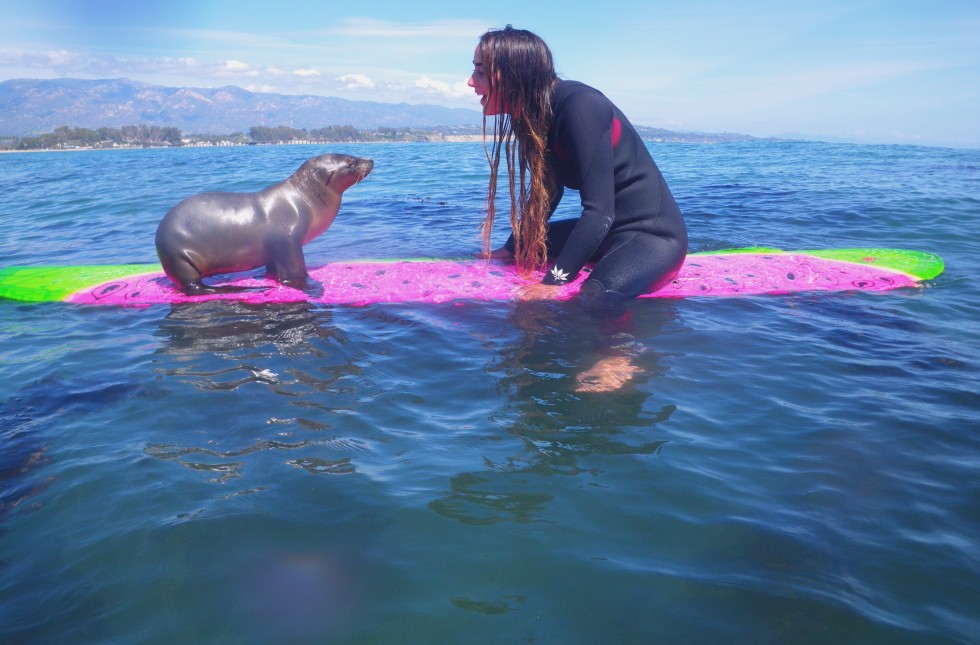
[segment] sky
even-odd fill
[[[5,0],[0,41],[0,81],[21,78],[124,78],[166,86],[209,87],[233,85],[256,91],[479,109],[478,99],[467,85],[475,43],[484,31],[509,24],[535,32],[550,45],[560,77],[589,83],[611,98],[635,124],[692,132],[727,132],[824,140],[980,148],[980,0],[637,0],[585,2],[398,0]]]

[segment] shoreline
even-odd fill
[[[166,145],[131,146],[123,145],[100,147],[47,148],[25,149],[0,149],[0,154],[15,154],[49,152],[61,153],[103,151],[120,151],[174,149],[231,148],[277,146],[371,145],[390,145],[420,143],[425,144],[445,144],[484,143],[483,134],[467,134],[465,135],[446,135],[437,139],[354,141],[286,141],[271,143],[194,143],[180,146]],[[659,138],[641,137],[643,141],[649,144],[675,143],[693,145],[717,145],[752,142],[763,143],[806,143],[836,145],[907,146],[955,150],[980,150],[980,148],[952,148],[940,146],[929,146],[917,144],[861,143],[813,140],[787,139],[717,140],[680,138]]]
[[[250,143],[194,144],[178,146],[166,145],[89,147],[80,146],[69,148],[42,148],[21,150],[17,149],[0,149],[0,154],[10,154],[44,152],[61,152],[122,151],[168,149],[228,148],[279,146],[366,145],[386,145],[420,143],[440,144],[445,143],[481,143],[484,135],[448,135],[438,140],[422,140],[368,141],[306,141],[266,143]]]

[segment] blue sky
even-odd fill
[[[478,100],[466,83],[476,40],[485,29],[510,24],[537,32],[552,48],[560,76],[595,85],[621,107],[634,123],[685,131],[725,132],[867,142],[980,147],[980,0],[821,0],[652,0],[592,2],[466,1],[236,0],[5,0],[0,55],[0,78],[127,78],[155,84],[200,87],[235,85],[256,91],[320,95],[386,102],[428,103],[479,110]]]

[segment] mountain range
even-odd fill
[[[249,132],[253,126],[285,126],[309,131],[330,126],[352,126],[359,130],[374,130],[380,128],[409,129],[441,129],[473,134],[481,132],[482,117],[480,111],[421,104],[393,104],[309,95],[289,95],[253,92],[234,86],[215,88],[179,88],[154,85],[126,79],[90,80],[62,78],[49,80],[19,79],[0,82],[0,137],[23,137],[47,134],[62,126],[94,129],[141,125],[178,128],[184,135],[217,135]],[[645,140],[696,143],[714,143],[755,140],[752,136],[732,133],[679,132],[638,125],[637,130]]]
[[[144,124],[177,128],[186,134],[218,134],[247,131],[254,126],[287,126],[299,129],[313,129],[333,125],[349,125],[361,129],[380,128],[479,127],[482,115],[476,110],[404,103],[392,104],[308,95],[288,95],[252,92],[233,86],[214,88],[179,88],[154,85],[126,79],[89,80],[61,78],[48,80],[18,79],[0,82],[0,135],[19,137],[50,132],[61,126],[96,128]]]

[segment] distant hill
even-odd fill
[[[252,126],[287,126],[302,129],[312,129],[332,125],[350,125],[356,128],[460,126],[478,127],[482,117],[477,110],[447,108],[433,105],[389,104],[310,95],[300,96],[251,92],[235,86],[216,88],[178,88],[158,86],[125,79],[89,80],[63,78],[50,80],[20,79],[0,82],[0,135],[20,137],[50,132],[60,126],[96,128],[144,124],[177,128],[186,133],[216,134],[247,131]]]
[[[383,128],[448,128],[472,134],[481,132],[482,114],[475,110],[428,105],[392,104],[308,95],[300,96],[251,92],[235,86],[216,88],[178,88],[153,85],[126,79],[89,80],[63,78],[51,80],[19,79],[0,82],[0,137],[23,137],[50,133],[62,126],[96,129],[141,125],[178,128],[184,135],[248,133],[253,126],[284,127],[312,130],[329,126],[351,126],[360,130]],[[637,130],[644,139],[659,142],[718,143],[755,140],[752,136],[730,133],[678,132],[637,125]]]
[[[635,129],[643,140],[654,142],[693,143],[704,143],[708,144],[742,142],[764,140],[757,137],[736,133],[678,132],[655,127],[634,125]],[[776,139],[767,137],[766,141],[776,141]]]

